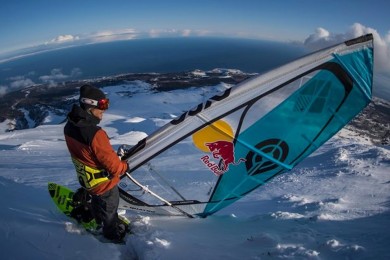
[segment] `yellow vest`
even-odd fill
[[[107,172],[105,170],[101,170],[93,168],[83,164],[83,163],[72,157],[72,161],[75,167],[78,178],[80,185],[87,189],[91,189],[108,180],[109,180]]]

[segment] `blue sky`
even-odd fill
[[[312,51],[369,33],[374,34],[375,54],[375,81],[390,99],[390,18],[390,1],[386,0],[236,0],[125,0],[3,0],[0,9],[0,63],[44,50],[91,43],[142,38],[171,37],[202,37],[207,36],[232,37],[292,42],[300,44]]]
[[[270,1],[254,0],[250,1],[246,0],[199,0],[195,1],[175,0],[142,0],[130,1],[86,0],[80,1],[68,0],[64,1],[56,0],[4,0],[0,9],[0,54],[16,49],[48,43],[54,43],[62,41],[72,41],[100,36],[131,34],[135,37],[155,37],[168,35],[195,36],[199,35],[222,36],[267,39],[282,41],[303,41],[320,27],[333,34],[342,34],[349,30],[353,24],[358,23],[365,27],[374,29],[384,38],[389,34],[390,28],[390,2],[385,0],[285,0],[274,0]]]

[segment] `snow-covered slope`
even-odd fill
[[[127,211],[126,216],[132,220],[134,234],[128,238],[126,245],[104,244],[85,232],[57,210],[47,191],[47,182],[52,181],[77,189],[78,185],[63,137],[63,124],[52,124],[47,117],[46,124],[32,129],[19,130],[0,134],[0,246],[3,259],[204,259],[374,259],[390,259],[390,196],[390,146],[373,145],[365,136],[356,134],[353,128],[344,129],[293,170],[276,178],[229,207],[205,219],[191,219],[145,215]],[[176,116],[228,86],[223,84],[215,86],[173,90],[168,92],[150,92],[151,84],[136,83],[137,91],[131,97],[120,95],[136,87],[132,84],[105,88],[112,103],[101,124],[107,131],[115,148],[124,143],[133,144]]]

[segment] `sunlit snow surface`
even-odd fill
[[[214,215],[204,219],[190,219],[178,217],[165,217],[142,214],[127,211],[126,216],[133,221],[133,235],[128,237],[126,245],[103,243],[84,231],[57,210],[47,191],[47,184],[50,180],[76,189],[78,185],[64,140],[62,120],[54,117],[53,124],[48,117],[44,125],[33,129],[8,132],[0,131],[0,246],[3,259],[280,259],[390,259],[390,155],[389,146],[374,146],[366,140],[347,130],[343,130],[290,172],[275,178],[246,197]],[[125,86],[105,87],[112,105],[105,115],[101,125],[107,132],[115,149],[122,143],[133,145],[156,129],[225,87],[224,85],[166,92],[150,92],[149,84],[139,83]],[[119,93],[137,87],[131,97],[123,97]],[[5,121],[0,128],[7,129]]]

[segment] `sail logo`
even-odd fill
[[[209,168],[209,170],[213,172],[216,176],[219,176],[223,174],[225,172],[221,170],[218,164],[213,161],[208,155],[206,155],[200,158],[204,165]]]
[[[270,171],[277,170],[281,170],[280,166],[276,163],[264,157],[260,154],[253,151],[249,151],[246,157],[245,165],[247,170],[248,175],[253,176],[258,174],[262,174]],[[276,138],[270,138],[259,143],[254,147],[263,153],[282,163],[285,161],[289,153],[289,147],[286,141]]]
[[[211,155],[205,155],[200,158],[201,162],[212,172],[217,176],[219,176],[223,174],[229,170],[229,165],[237,165],[247,160],[243,158],[235,159],[234,150],[233,135],[233,131],[230,125],[222,120],[218,120],[212,124],[205,127],[197,132],[193,136],[193,140],[196,147],[202,151],[207,153],[211,153]]]
[[[236,165],[246,161],[246,159],[242,158],[241,158],[236,161],[235,162],[234,151],[234,146],[233,142],[225,141],[215,141],[217,142],[207,143],[205,144],[209,149],[212,154],[213,158],[218,159],[219,159],[218,168],[220,173],[215,175],[220,175],[228,171],[229,169],[229,164]],[[200,159],[203,161],[202,159],[203,157]]]

